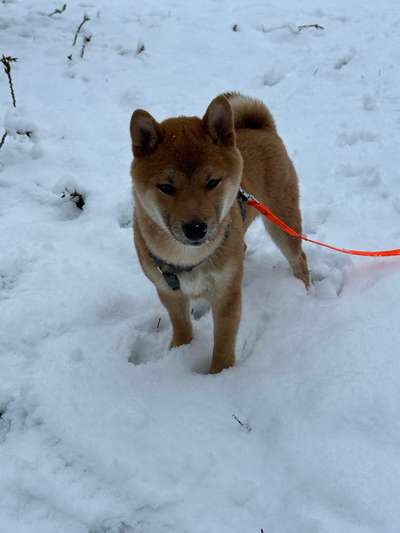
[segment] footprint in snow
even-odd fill
[[[132,205],[131,201],[128,201],[123,203],[121,202],[117,207],[118,211],[117,218],[119,225],[122,229],[128,228],[132,227]]]
[[[378,135],[372,132],[365,130],[360,130],[358,131],[348,132],[344,132],[338,135],[337,140],[337,144],[341,147],[352,146],[358,143],[366,143],[375,142],[379,140]]]
[[[346,53],[339,57],[336,61],[334,65],[335,70],[340,70],[351,62],[355,55],[355,51],[356,50],[352,49]]]
[[[342,293],[344,286],[344,272],[337,268],[331,268],[327,273],[318,268],[311,271],[311,278],[315,293],[317,298],[324,299],[336,298]]]
[[[271,87],[276,85],[282,81],[284,79],[285,75],[284,71],[277,67],[272,67],[264,74],[263,79],[263,85]]]
[[[369,112],[373,111],[377,109],[377,105],[376,98],[373,96],[369,94],[365,94],[363,97],[362,102],[362,107],[364,110]]]
[[[19,283],[24,274],[30,271],[37,259],[34,253],[29,254],[17,248],[15,251],[9,251],[9,255],[2,260],[0,264],[0,301],[5,300],[12,297],[13,290]]]
[[[88,533],[134,533],[135,529],[130,525],[124,521],[115,520],[111,520],[107,519],[100,524],[93,526],[89,529]]]
[[[135,365],[143,364],[155,361],[162,357],[156,355],[158,351],[155,347],[151,338],[149,335],[144,335],[138,334],[135,339],[132,346],[131,352],[128,359],[129,362]]]
[[[0,443],[4,442],[11,428],[12,422],[12,420],[7,411],[7,401],[5,401],[0,403]]]
[[[357,165],[345,164],[346,165],[341,165],[337,168],[336,173],[344,176],[349,178],[358,177],[363,185],[369,187],[375,187],[381,183],[381,178],[379,170],[376,166],[361,165]]]
[[[170,338],[170,328],[168,316],[164,315],[154,315],[145,317],[141,322],[135,325],[136,333],[133,340],[128,361],[136,365],[157,361],[164,356],[169,344]]]
[[[316,234],[319,227],[324,225],[328,219],[331,213],[331,209],[327,207],[320,207],[316,208],[309,208],[304,211],[304,234],[309,235]]]
[[[400,214],[400,197],[396,197],[393,201],[393,206],[396,212]]]
[[[320,260],[314,257],[310,263],[313,265],[311,271],[311,278],[314,294],[319,298],[324,299],[335,298],[341,295],[345,282],[344,268],[352,262],[348,257],[340,255],[333,255]]]

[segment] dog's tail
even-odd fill
[[[262,129],[276,132],[276,128],[274,120],[270,112],[263,102],[257,99],[245,96],[237,92],[229,92],[222,95],[229,100],[232,107],[234,115],[235,129],[241,129],[245,128],[254,129]]]

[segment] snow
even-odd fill
[[[129,119],[135,107],[147,108],[158,120],[178,114],[201,115],[214,95],[230,89],[264,99],[271,109],[300,176],[304,229],[310,237],[344,247],[368,249],[397,248],[400,240],[399,105],[398,35],[400,24],[397,3],[386,0],[377,6],[360,1],[318,0],[243,3],[237,0],[118,2],[69,2],[64,13],[46,16],[63,2],[9,0],[0,6],[1,53],[19,58],[11,67],[18,108],[12,110],[7,78],[0,72],[1,125],[10,132],[0,152],[0,531],[10,533],[246,533],[397,533],[400,529],[400,377],[398,304],[400,296],[400,259],[353,258],[306,245],[314,283],[309,295],[291,275],[286,263],[257,222],[249,233],[243,292],[243,314],[237,345],[238,365],[216,376],[205,375],[211,357],[211,316],[198,307],[192,345],[169,351],[170,325],[154,290],[141,271],[132,245]],[[83,193],[85,209],[79,210],[65,191]],[[74,34],[85,13],[90,17],[73,48]],[[15,133],[20,127],[35,130],[34,139]],[[82,60],[80,53],[84,36],[92,35]],[[297,29],[299,25],[319,23],[324,29]]]

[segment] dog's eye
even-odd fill
[[[213,178],[207,181],[206,188],[209,190],[215,189],[219,184],[221,181],[221,179],[213,179]]]
[[[171,196],[175,195],[176,191],[175,187],[173,185],[165,183],[166,184],[161,184],[157,185],[157,188],[162,192],[167,195]]]

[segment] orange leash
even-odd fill
[[[381,257],[400,256],[400,249],[396,249],[379,251],[368,251],[356,250],[341,248],[311,239],[299,233],[291,228],[276,215],[268,209],[265,205],[260,202],[252,195],[240,188],[239,193],[240,198],[252,207],[256,209],[269,220],[285,232],[293,237],[342,253],[353,255],[375,257]]]

